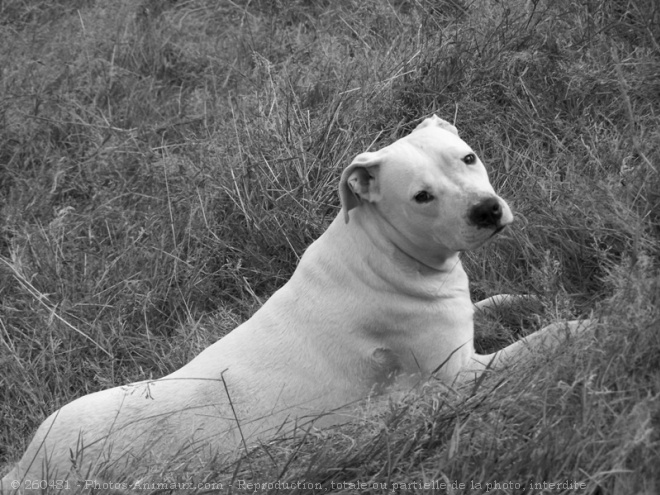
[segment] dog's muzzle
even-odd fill
[[[468,218],[469,222],[479,228],[495,229],[495,234],[506,226],[502,224],[503,208],[498,198],[494,197],[490,197],[481,201],[470,209],[468,213]]]

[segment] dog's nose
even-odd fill
[[[470,222],[480,228],[496,228],[499,226],[503,213],[499,199],[492,197],[482,201],[471,208],[468,218]]]

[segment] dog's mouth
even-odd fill
[[[497,227],[490,236],[489,238],[491,238],[495,236],[500,233],[500,232],[506,228],[506,225],[502,225],[498,227]]]
[[[466,248],[462,249],[458,249],[459,252],[468,251],[480,246],[490,241],[498,234],[505,229],[506,225],[502,225],[493,229],[491,233],[486,237],[482,237],[480,234],[470,239],[466,239],[468,243],[471,247]]]

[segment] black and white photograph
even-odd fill
[[[0,0],[0,494],[182,494],[657,495],[660,491],[660,4],[653,0]]]

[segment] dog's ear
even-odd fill
[[[366,152],[358,155],[349,166],[346,167],[342,174],[339,187],[339,193],[346,224],[349,220],[349,216],[348,212],[352,209],[361,205],[362,201],[373,202],[380,198],[379,174],[381,156],[379,152]]]
[[[432,117],[426,119],[415,128],[415,131],[431,126],[437,126],[449,131],[458,136],[457,128],[448,122],[440,118],[435,115],[430,116]]]

